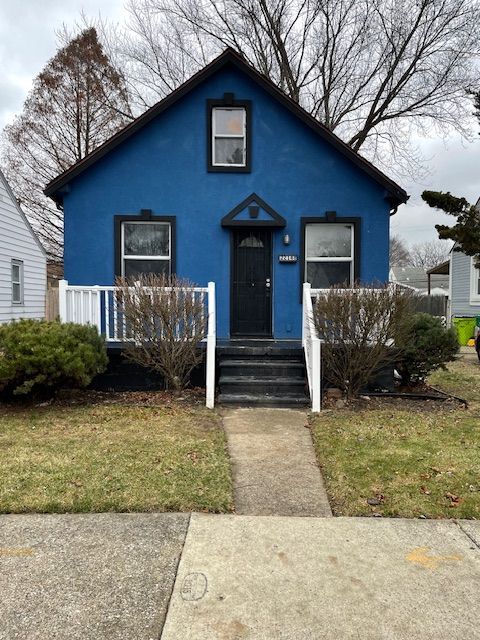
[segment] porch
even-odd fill
[[[216,291],[214,282],[209,282],[207,287],[193,287],[188,289],[187,294],[203,305],[206,331],[201,345],[205,350],[205,369],[206,407],[214,408],[217,386],[220,392],[218,398],[222,403],[241,404],[264,404],[272,406],[303,406],[310,404],[313,412],[318,412],[321,407],[321,342],[316,333],[313,321],[313,308],[312,301],[322,290],[312,289],[307,282],[303,287],[302,314],[302,339],[286,339],[218,338],[216,324]],[[118,351],[133,338],[129,337],[121,305],[118,287],[96,285],[92,286],[70,285],[65,279],[59,282],[59,316],[61,321],[94,325],[105,340],[108,349]]]

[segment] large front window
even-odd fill
[[[144,273],[171,274],[171,225],[166,222],[123,222],[122,227],[122,274],[126,277],[134,277]]]
[[[312,223],[305,226],[305,281],[311,283],[312,288],[328,288],[335,285],[348,287],[352,285],[354,280],[354,229],[352,224],[332,223]]]
[[[246,167],[246,109],[243,107],[214,107],[211,112],[212,116],[212,162],[213,166],[227,167]]]

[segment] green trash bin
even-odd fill
[[[476,322],[476,318],[453,318],[453,323],[457,330],[458,339],[460,346],[466,346],[469,340],[474,337]]]

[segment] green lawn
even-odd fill
[[[200,407],[178,406],[173,403],[162,406],[134,406],[115,404],[87,404],[83,406],[57,406],[20,409],[1,407],[0,418],[0,513],[46,512],[163,511],[185,511],[196,510],[217,512],[231,511],[233,507],[232,484],[224,434],[218,414]]]
[[[410,404],[406,407],[399,401],[343,410],[327,411],[312,420],[312,429],[317,455],[322,467],[333,510],[336,515],[363,516],[377,513],[387,516],[447,518],[480,518],[480,367],[474,360],[451,363],[447,372],[440,372],[432,376],[432,385],[463,397],[471,402],[469,409],[447,406],[440,403],[430,403],[426,406]],[[371,506],[366,500],[379,502]]]

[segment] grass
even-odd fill
[[[463,397],[471,402],[469,409],[429,402],[427,406],[409,404],[406,408],[400,401],[327,412],[312,420],[312,429],[317,455],[322,467],[333,510],[336,515],[365,516],[377,513],[386,516],[445,518],[480,518],[480,366],[474,361],[461,360],[450,364],[447,372],[439,372],[432,376],[432,385]]]
[[[203,408],[184,406],[172,405],[152,407],[94,404],[60,407],[56,406],[19,409],[2,407],[0,418],[0,513],[22,513],[33,512],[54,513],[73,512],[188,511],[193,510],[219,512],[231,511],[233,507],[231,476],[224,435],[218,415]]]

